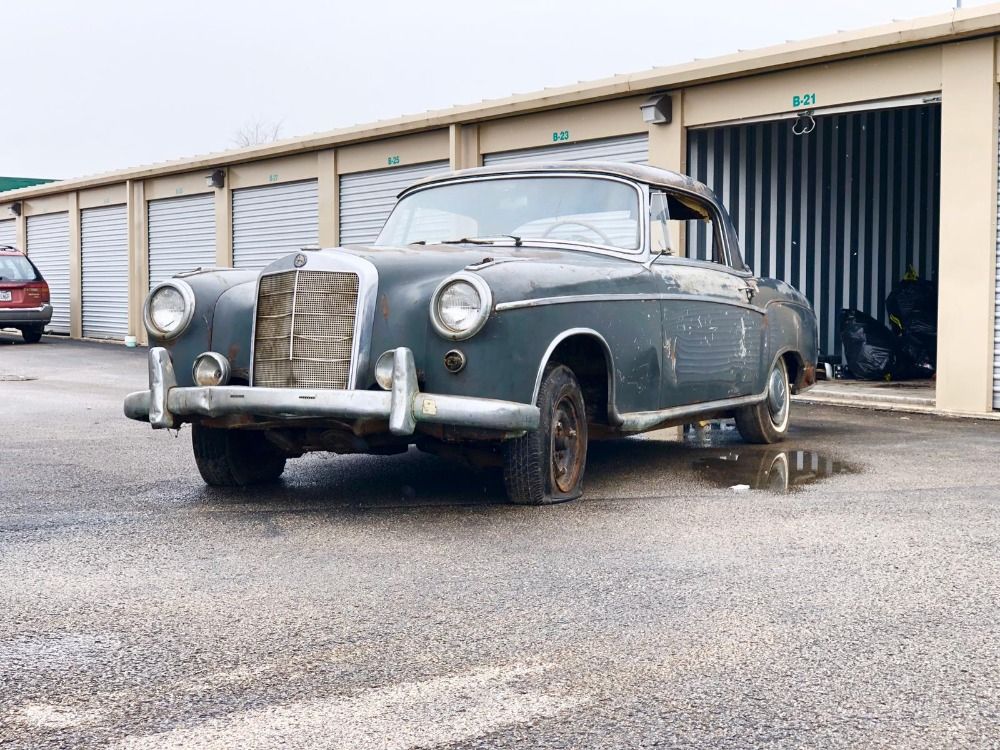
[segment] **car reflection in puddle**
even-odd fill
[[[693,466],[703,478],[715,484],[736,489],[750,489],[785,493],[836,475],[858,473],[855,468],[846,463],[812,451],[802,450],[745,449],[741,450],[731,450],[723,454],[703,457],[694,461]]]

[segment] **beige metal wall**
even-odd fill
[[[59,210],[71,211],[73,334],[80,336],[79,209],[106,201],[128,203],[130,210],[130,332],[143,338],[140,312],[147,276],[146,202],[170,196],[211,192],[216,196],[217,263],[232,265],[231,190],[243,187],[314,178],[319,180],[320,242],[330,246],[338,236],[338,179],[341,174],[448,159],[455,169],[480,165],[484,154],[551,144],[553,132],[569,131],[572,142],[648,131],[650,163],[685,172],[686,128],[753,117],[767,117],[794,112],[794,96],[814,95],[817,109],[937,92],[943,97],[938,408],[976,413],[990,411],[995,217],[998,54],[995,36],[985,38],[892,51],[672,89],[673,121],[670,125],[646,125],[638,108],[648,94],[637,95],[619,83],[587,91],[588,102],[566,101],[550,110],[521,113],[469,108],[466,119],[403,135],[384,135],[381,125],[358,142],[225,165],[225,187],[216,189],[205,185],[212,168],[202,163],[186,172],[126,180],[111,186],[24,200],[17,235],[23,241],[26,215]],[[9,214],[9,203],[0,202],[0,217]]]

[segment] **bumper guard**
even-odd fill
[[[420,393],[412,351],[404,347],[397,348],[394,355],[392,389],[388,391],[248,387],[242,386],[178,387],[170,354],[164,347],[152,347],[149,352],[149,390],[129,394],[124,401],[124,413],[128,418],[149,422],[154,429],[172,428],[193,418],[217,418],[232,415],[243,415],[276,418],[292,418],[387,419],[394,435],[411,435],[418,422],[513,432],[523,432],[538,429],[540,411],[533,405],[491,399]]]

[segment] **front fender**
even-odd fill
[[[150,346],[162,346],[169,350],[175,367],[178,386],[192,386],[191,364],[197,355],[212,350],[228,356],[226,348],[218,348],[215,343],[227,335],[227,331],[234,331],[234,339],[240,339],[238,331],[244,322],[247,328],[246,341],[246,364],[242,365],[244,369],[249,365],[249,327],[252,323],[253,313],[253,298],[257,272],[231,269],[214,270],[183,275],[175,278],[186,283],[192,290],[195,300],[195,312],[187,329],[174,339],[163,341],[149,333]],[[233,296],[233,305],[219,305],[229,291],[244,288],[249,289],[249,307],[245,307],[247,296],[243,293]],[[241,314],[246,321],[241,321]]]

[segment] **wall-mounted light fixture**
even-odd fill
[[[211,174],[206,176],[206,185],[215,188],[222,188],[225,184],[225,171],[222,169],[216,169]]]
[[[651,124],[669,124],[672,119],[672,99],[670,94],[662,93],[651,95],[640,107],[644,122]]]
[[[10,207],[10,211],[13,215],[17,216],[21,216],[22,212],[22,203],[18,201],[11,204]]]

